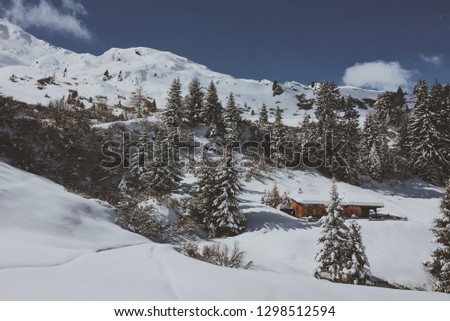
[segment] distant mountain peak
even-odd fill
[[[31,35],[18,26],[4,19],[0,18],[0,67],[15,65],[30,65],[35,62],[35,60],[47,54],[59,51],[66,52],[70,52],[64,49],[57,48],[50,44]]]

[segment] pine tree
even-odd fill
[[[240,132],[242,119],[241,118],[240,112],[236,105],[233,93],[229,95],[224,113],[225,139],[226,143],[234,142],[238,142],[240,137]]]
[[[343,103],[342,109],[343,115],[339,119],[337,136],[342,141],[346,143],[341,150],[340,155],[341,159],[345,162],[342,164],[337,164],[331,168],[333,176],[338,179],[358,186],[361,182],[359,175],[359,167],[358,160],[360,136],[359,123],[359,114],[355,107],[354,103],[352,99],[349,99]]]
[[[425,80],[421,80],[414,88],[414,92],[416,99],[414,113],[410,119],[409,128],[410,155],[409,162],[410,166],[415,174],[427,181],[438,185],[442,184],[445,178],[444,176],[448,163],[446,159],[446,155],[450,142],[442,133],[439,129],[439,113],[437,110],[437,97],[431,101],[428,87]],[[443,148],[440,146],[447,146]]]
[[[131,95],[130,100],[130,104],[136,111],[137,109],[138,117],[141,118],[148,115],[149,114],[147,110],[146,111],[147,101],[145,92],[143,88],[143,87],[140,86],[136,88],[136,89]]]
[[[280,86],[276,80],[273,83],[272,87],[273,95],[274,96],[280,95],[284,92],[281,86],[281,84]]]
[[[155,195],[163,195],[169,193],[178,186],[182,179],[182,173],[179,165],[175,162],[171,143],[162,130],[156,136],[153,142],[153,155],[149,171],[141,178],[148,181],[148,183],[151,187],[151,193]]]
[[[297,134],[297,138],[298,144],[294,147],[295,151],[301,155],[301,165],[305,165],[307,166],[314,167],[313,161],[317,159],[315,155],[311,152],[316,150],[315,149],[311,150],[309,147],[316,139],[316,134],[315,123],[311,121],[311,116],[308,114],[304,116],[303,120],[300,126]]]
[[[201,114],[201,118],[210,126],[208,137],[211,137],[223,135],[223,126],[224,128],[223,122],[222,107],[217,94],[217,89],[213,82],[211,81],[207,91],[205,104],[204,105],[204,110]]]
[[[442,155],[443,160],[442,167],[442,184],[444,184],[446,178],[450,176],[450,134],[449,109],[448,102],[449,104],[448,89],[444,87],[437,81],[435,81],[430,92],[430,107],[435,115],[435,124],[437,132],[436,148],[439,154]]]
[[[276,165],[281,167],[285,165],[286,159],[284,152],[284,148],[283,143],[286,139],[286,129],[283,123],[282,110],[278,105],[275,112],[275,121],[271,127],[271,138],[274,144],[272,154],[272,159]]]
[[[264,128],[265,127],[268,125],[268,114],[267,107],[263,102],[263,104],[260,111],[259,116],[259,126]]]
[[[435,236],[435,242],[439,244],[439,245],[433,252],[431,256],[431,260],[425,263],[426,268],[434,280],[434,290],[439,292],[450,293],[450,214],[450,180],[448,180],[445,192],[441,204],[441,216],[434,220],[434,225],[432,229],[433,233]]]
[[[376,113],[368,116],[365,121],[360,149],[360,162],[361,168],[365,168],[370,176],[375,180],[380,181],[391,176],[393,165],[393,160],[392,153],[389,147],[388,142],[386,124],[381,123],[378,118]]]
[[[347,283],[365,285],[370,282],[371,278],[370,266],[367,257],[365,253],[365,248],[362,242],[361,231],[361,227],[356,221],[352,221],[349,226],[349,230],[347,246],[347,253],[348,261],[344,270],[343,275],[343,281]]]
[[[402,116],[405,112],[404,108],[406,104],[405,95],[400,86],[396,92],[385,92],[379,95],[374,105],[374,108],[378,118],[385,125],[393,128],[398,127],[400,121]]]
[[[277,209],[282,202],[282,198],[279,192],[278,188],[276,184],[274,184],[271,190],[266,192],[262,198],[262,203],[266,205]]]
[[[297,101],[297,107],[302,110],[308,110],[312,109],[315,101],[313,100],[315,99],[307,99],[305,94],[303,93],[299,95],[296,95]]]
[[[348,227],[346,226],[342,211],[341,203],[335,182],[333,180],[330,196],[331,194],[331,199],[327,209],[327,215],[321,218],[322,230],[318,241],[320,248],[316,256],[316,260],[318,263],[315,273],[315,277],[328,279],[334,282],[342,282],[344,270],[348,262],[348,257],[347,246],[349,237],[348,236]]]
[[[127,177],[121,185],[121,189],[127,194],[135,195],[140,193],[147,194],[152,188],[150,181],[146,179],[148,174],[151,170],[150,162],[153,150],[150,149],[150,140],[149,123],[142,123],[139,136],[136,145],[137,152],[131,155],[129,177]]]
[[[339,111],[341,110],[342,101],[338,86],[334,83],[329,83],[328,81],[324,81],[320,86],[320,88],[317,94],[317,108],[315,112],[317,120],[317,141],[325,151],[325,155],[320,155],[320,159],[324,161],[324,168],[328,169],[328,174],[332,174],[332,168],[335,162],[331,144],[329,140],[330,137],[328,133],[331,133],[333,137],[333,141],[339,141],[338,136]]]
[[[395,172],[396,176],[402,179],[406,179],[411,177],[411,171],[408,165],[409,151],[409,137],[408,128],[409,116],[406,112],[400,117],[398,125],[397,134],[394,141],[394,149],[395,153],[394,160]]]
[[[223,158],[223,160],[220,165],[216,168],[215,175],[215,188],[211,191],[214,195],[213,210],[210,217],[209,232],[211,237],[224,237],[237,235],[245,229],[245,219],[238,205],[238,196],[241,192],[242,188],[239,182],[238,174],[231,154]]]
[[[213,213],[214,209],[213,205],[216,195],[215,191],[217,188],[215,171],[214,170],[218,165],[215,161],[209,160],[206,154],[204,154],[202,159],[196,172],[197,182],[194,187],[194,192],[196,196],[196,209],[198,213],[196,219],[202,223],[203,223],[208,229],[212,222],[211,219],[211,214]]]
[[[333,131],[337,122],[338,116],[336,112],[340,110],[341,102],[341,97],[339,89],[335,83],[329,83],[328,81],[324,81],[320,86],[320,88],[317,94],[317,108],[315,113],[317,120],[317,125],[318,137],[322,139],[325,137],[327,131]]]
[[[181,84],[179,78],[173,80],[171,87],[169,91],[166,105],[166,109],[164,113],[163,117],[166,123],[169,128],[174,128],[179,127],[181,122],[182,116],[183,103],[182,99]]]
[[[205,121],[204,116],[204,94],[201,88],[201,84],[197,78],[194,78],[190,83],[188,89],[188,93],[185,98],[184,109],[184,116],[183,120],[188,126],[194,127],[198,124]]]

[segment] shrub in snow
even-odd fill
[[[221,266],[242,269],[248,269],[253,267],[253,261],[245,262],[244,259],[245,253],[239,249],[236,243],[234,245],[233,250],[229,250],[228,246],[224,245],[215,244],[211,245],[205,245],[200,253],[200,250],[198,244],[190,242],[182,245],[180,252],[190,257],[216,265]]]
[[[150,205],[150,206],[141,207],[134,202],[129,202],[129,203],[121,207],[120,212],[115,222],[117,224],[123,228],[135,233],[142,235],[154,241],[161,242],[164,238],[164,232],[165,228],[161,222],[159,216],[155,207]]]
[[[447,184],[446,191],[441,203],[441,216],[435,219],[432,230],[435,236],[435,242],[440,245],[433,251],[430,261],[423,264],[434,280],[434,290],[440,292],[450,293],[450,179]]]

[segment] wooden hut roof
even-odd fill
[[[341,201],[341,205],[344,206],[355,206],[381,208],[379,207],[384,207],[384,204],[379,202],[363,202],[359,201],[355,202],[349,201],[350,202],[345,201]],[[326,205],[330,202],[329,201],[319,200],[299,200],[291,199],[297,203],[301,204],[310,205]]]

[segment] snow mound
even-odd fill
[[[34,266],[58,264],[75,258],[84,253],[93,252],[106,248],[122,246],[146,241],[146,239],[121,229],[112,222],[114,215],[113,211],[100,205],[95,200],[88,200],[65,191],[63,187],[45,179],[22,171],[0,162],[0,269],[23,266]]]

